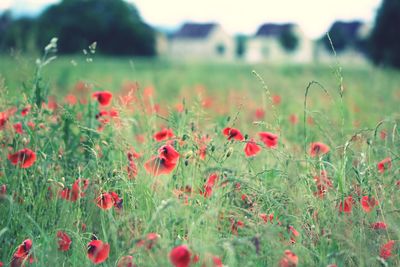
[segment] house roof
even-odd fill
[[[261,25],[257,31],[256,34],[257,37],[275,37],[281,35],[283,31],[284,32],[289,30],[295,25],[291,23],[281,24],[267,23],[262,25]]]
[[[339,31],[342,36],[346,39],[353,40],[359,38],[359,30],[360,30],[363,23],[360,21],[353,21],[347,22],[341,21],[337,21],[330,27],[329,32],[335,31]]]
[[[173,38],[206,38],[217,24],[215,23],[206,23],[202,24],[196,23],[186,23],[174,34]]]

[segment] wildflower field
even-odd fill
[[[0,266],[152,266],[341,266],[400,266],[400,170],[399,166],[400,72],[335,64],[331,66],[249,65],[242,63],[223,64],[175,63],[159,60],[104,58],[89,52],[84,55],[52,59],[51,46],[41,60],[20,55],[0,57]]]

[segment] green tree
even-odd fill
[[[297,35],[293,32],[292,27],[288,27],[287,29],[283,30],[279,37],[279,40],[282,46],[286,51],[290,52],[294,51],[298,47],[299,41]]]
[[[370,55],[374,63],[400,68],[400,36],[398,32],[398,27],[400,24],[400,0],[383,0],[382,4],[377,13],[375,24],[369,41]]]
[[[52,37],[59,37],[59,53],[75,53],[81,51],[95,41],[98,43],[97,49],[100,53],[118,55],[141,55],[150,56],[155,54],[155,34],[151,27],[143,22],[135,6],[127,3],[122,0],[65,0],[60,3],[49,7],[43,13],[38,19],[38,43],[39,47],[44,47]]]

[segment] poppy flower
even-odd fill
[[[106,210],[110,209],[112,208],[114,204],[114,200],[111,194],[107,193],[103,193],[98,197],[96,199],[96,205],[100,208]]]
[[[279,105],[281,102],[281,96],[279,95],[273,95],[272,97],[272,101],[274,105]]]
[[[252,139],[246,143],[244,150],[246,157],[251,157],[257,155],[261,150],[261,149],[254,140],[255,139]]]
[[[108,106],[110,104],[112,97],[112,93],[108,91],[99,91],[92,94],[92,97],[97,99],[97,100],[101,106]]]
[[[16,123],[13,125],[13,127],[16,133],[21,134],[23,134],[22,123],[20,122]]]
[[[65,102],[70,105],[75,105],[77,102],[78,101],[76,96],[72,94],[67,94],[69,95],[65,96]]]
[[[391,168],[392,162],[391,158],[389,157],[387,158],[386,158],[381,161],[377,164],[378,171],[382,174],[387,170],[389,170]]]
[[[292,244],[296,243],[296,237],[300,236],[300,233],[292,226],[288,226],[288,230],[290,234],[290,239]]]
[[[65,232],[59,231],[57,232],[58,244],[58,249],[61,251],[68,251],[72,242],[69,236]]]
[[[31,150],[27,148],[25,148],[13,154],[9,154],[8,157],[9,161],[10,159],[11,164],[16,165],[18,164],[21,168],[27,168],[31,167],[34,163],[36,159],[36,153]]]
[[[133,263],[133,257],[129,255],[127,256],[125,256],[121,257],[117,264],[117,267],[134,267],[135,265]]]
[[[314,193],[314,195],[319,197],[322,198],[324,197],[328,189],[333,187],[332,181],[329,178],[326,171],[324,170],[322,170],[319,176],[314,176],[314,180],[316,184],[317,190],[318,191]]]
[[[279,263],[279,267],[296,267],[298,264],[298,257],[296,254],[289,250],[285,250],[283,258],[281,259]]]
[[[186,245],[180,245],[180,246],[174,247],[171,251],[169,255],[170,262],[176,267],[188,267],[190,264],[191,258],[191,254]]]
[[[367,212],[371,212],[374,207],[378,205],[378,201],[373,197],[370,198],[369,196],[363,196],[361,200],[361,205],[364,211]]]
[[[87,246],[87,256],[94,264],[98,264],[103,262],[108,258],[110,250],[110,245],[100,240],[94,240],[90,242],[89,242]]]
[[[133,160],[129,160],[127,168],[128,178],[132,179],[136,177],[138,173],[138,169],[136,164]]]
[[[111,209],[113,206],[119,209],[122,208],[122,199],[120,198],[119,197],[117,193],[113,192],[108,192],[110,193],[103,193],[98,197],[96,199],[96,205],[100,208],[106,210]]]
[[[387,229],[387,224],[385,222],[381,221],[377,222],[376,222],[372,224],[371,223],[371,228],[373,228],[375,230],[382,230],[380,229],[384,230]]]
[[[204,186],[204,191],[203,193],[204,197],[210,197],[212,194],[212,190],[214,186],[217,179],[218,179],[218,176],[215,172],[208,177],[207,181]]]
[[[24,262],[34,263],[33,262],[34,260],[31,254],[32,242],[32,240],[28,239],[26,239],[22,244],[18,246],[17,250],[14,254],[10,264],[11,267],[19,267],[24,266]]]
[[[173,133],[172,129],[163,128],[162,130],[154,134],[153,138],[158,142],[169,139],[174,137],[174,133]]]
[[[259,136],[261,140],[267,147],[272,148],[276,148],[278,143],[278,135],[268,132],[261,132],[260,131]]]
[[[292,114],[289,116],[289,120],[292,125],[296,125],[298,122],[298,116],[296,114]]]
[[[172,172],[176,166],[178,162],[180,154],[170,145],[165,145],[158,149],[158,155],[153,157],[144,164],[145,169],[148,173],[153,175],[156,176],[163,174],[168,174]]]
[[[255,117],[257,120],[261,120],[265,117],[265,113],[264,109],[260,108],[259,108],[255,110]]]
[[[380,257],[386,260],[390,257],[392,256],[392,250],[395,244],[395,241],[393,240],[391,240],[381,246],[380,251]]]
[[[66,188],[65,188],[59,192],[59,196],[64,199],[70,201],[74,202],[85,195],[83,191],[85,191],[87,188],[89,184],[89,180],[87,179],[82,179],[80,178],[76,180],[72,186],[72,189]]]
[[[272,213],[268,215],[265,213],[261,213],[260,215],[259,213],[259,217],[266,223],[267,223],[269,219],[270,223],[273,223],[274,215],[273,213]]]
[[[238,141],[240,141],[244,140],[244,138],[240,131],[238,129],[226,127],[223,131],[223,133],[226,137],[227,135],[228,140],[231,140],[232,138]]]
[[[387,134],[386,130],[381,130],[380,133],[380,138],[383,140],[385,140],[387,136]]]
[[[352,196],[348,196],[348,197],[344,199],[344,203],[340,202],[339,208],[339,212],[351,213],[352,210],[353,200]]]
[[[3,262],[0,261],[0,267],[3,267],[4,266]]]
[[[3,130],[8,120],[8,117],[6,113],[4,112],[0,112],[0,130]]]
[[[213,263],[213,267],[222,267],[224,266],[221,259],[219,257],[215,256],[213,256],[212,259]]]
[[[7,188],[6,184],[2,184],[0,187],[0,197],[3,196],[5,196],[7,192]]]
[[[309,153],[311,157],[321,156],[329,152],[330,150],[330,149],[326,144],[319,142],[313,142],[315,143],[311,143]]]

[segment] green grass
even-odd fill
[[[400,188],[395,184],[399,178],[399,132],[400,72],[369,67],[302,65],[266,65],[178,63],[156,60],[94,57],[91,63],[83,56],[59,58],[44,67],[40,75],[35,77],[35,57],[20,56],[0,58],[1,91],[0,112],[14,106],[19,108],[0,132],[1,148],[0,185],[7,184],[7,195],[0,200],[0,258],[7,266],[20,243],[32,238],[34,262],[28,266],[93,266],[86,255],[86,246],[93,235],[110,244],[110,257],[100,266],[115,266],[121,256],[132,255],[137,266],[170,266],[168,254],[175,245],[187,244],[192,254],[200,255],[200,262],[192,266],[212,266],[211,259],[213,255],[220,257],[226,266],[277,266],[286,249],[293,251],[299,257],[299,266],[324,266],[335,263],[339,266],[396,266],[400,265],[399,254]],[[165,142],[157,142],[151,137],[163,127],[170,127],[175,135],[172,144],[180,154],[179,163],[171,174],[153,177],[145,171],[144,165]],[[119,111],[119,119],[111,119],[102,132],[98,130],[99,123],[95,117],[101,107],[91,97],[92,91],[113,91],[112,107]],[[228,141],[221,131],[226,127],[238,128],[243,134],[255,139],[262,147],[261,153],[252,158],[246,158],[243,149],[247,141]],[[70,202],[58,197],[61,187],[70,187],[77,178],[88,178],[90,183],[85,195],[76,202]],[[38,158],[32,167],[23,169],[10,163],[6,155],[26,147],[36,152]],[[103,210],[96,206],[95,200],[101,192],[117,192],[123,200],[122,210]],[[79,93],[75,86],[81,80],[91,86],[87,104],[67,105],[64,101],[65,95]],[[323,199],[314,196],[316,186],[313,178],[325,169],[333,184]],[[209,199],[199,194],[209,174],[218,172],[222,176]],[[142,156],[134,161],[138,167],[137,178],[129,179],[126,171],[128,163],[126,154],[132,147]],[[280,135],[277,149],[267,148],[258,140],[257,132],[268,131]],[[313,159],[308,153],[310,142],[321,141],[330,147],[330,153]],[[66,252],[58,251],[56,235],[58,230],[65,231],[72,239],[71,249]],[[380,247],[389,240],[397,241],[392,256],[386,261],[379,259]],[[374,196],[380,203],[369,213],[364,212],[360,204],[361,196]],[[152,249],[137,246],[137,242],[151,232],[160,235]],[[339,213],[338,204],[350,194],[355,201],[351,214]],[[122,105],[118,98],[128,94],[127,85],[139,88],[133,93],[137,100],[129,106]],[[205,161],[198,158],[199,138],[205,135],[210,137]],[[61,106],[55,111],[35,105],[53,95]],[[377,163],[387,157],[392,157],[392,168],[383,174],[378,173]],[[185,206],[185,194],[179,199],[173,191],[186,186],[192,187]],[[385,221],[388,226],[388,230],[373,230],[370,225],[377,221]],[[259,217],[260,213],[275,214],[274,223],[266,223]],[[293,226],[300,234],[293,245],[290,241],[289,226]],[[16,134],[11,126],[22,121],[24,134]],[[232,231],[231,220],[244,222],[236,234]],[[22,117],[19,112],[26,105],[33,106],[29,116]],[[255,118],[255,109],[265,110],[265,118]],[[298,123],[293,125],[288,119],[291,114],[298,115]],[[273,104],[271,97],[281,95],[281,104]],[[159,104],[160,113],[149,112],[153,104]],[[148,87],[154,87],[154,94],[148,98],[145,92]],[[184,112],[177,112],[174,105],[184,103]],[[37,127],[33,131],[26,125],[33,121]],[[306,89],[311,81],[319,82],[310,85],[305,104]],[[387,132],[386,138],[380,139],[381,129]],[[138,134],[146,139],[144,143],[137,141]],[[204,101],[211,101],[211,107],[203,107]],[[241,200],[244,193],[251,201]],[[86,230],[81,229],[82,223],[86,224]],[[306,123],[311,116],[313,124]],[[342,85],[345,93],[339,94]]]

